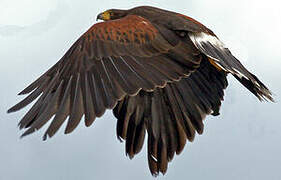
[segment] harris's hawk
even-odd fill
[[[111,9],[99,14],[97,18],[105,21],[94,25],[80,37],[57,63],[19,94],[31,94],[7,111],[10,112],[17,111],[26,106],[39,97],[32,107],[19,122],[19,127],[27,129],[22,136],[30,134],[39,129],[52,118],[51,122],[42,139],[51,138],[68,118],[65,133],[71,133],[79,124],[83,115],[85,115],[85,125],[90,126],[97,117],[101,117],[107,109],[113,109],[114,115],[117,119],[117,138],[126,141],[126,154],[131,158],[141,150],[144,142],[146,131],[148,135],[148,145],[147,154],[150,171],[154,176],[161,172],[166,173],[168,162],[172,160],[175,153],[179,154],[183,149],[187,140],[192,141],[196,133],[203,134],[203,120],[207,114],[218,115],[225,89],[228,83],[226,78],[227,74],[231,74],[260,100],[273,100],[271,93],[267,87],[254,75],[245,68],[231,53],[210,29],[190,17],[181,14],[147,6],[143,6],[126,10]]]

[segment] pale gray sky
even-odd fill
[[[205,131],[203,135],[196,137],[194,143],[188,143],[181,155],[174,158],[165,176],[160,175],[159,179],[194,179],[198,180],[213,179],[246,180],[250,179],[261,180],[266,179],[277,180],[281,179],[281,146],[280,142],[281,132],[280,110],[281,78],[281,40],[280,36],[281,28],[281,20],[280,2],[275,0],[238,0],[234,1],[216,0],[183,0],[179,1],[169,0],[147,1],[105,0],[101,1],[89,0],[72,1],[68,0],[0,0],[0,57],[1,61],[0,72],[1,91],[0,96],[0,140],[1,144],[0,153],[0,180],[29,179],[51,180],[104,179],[109,180],[124,179],[154,179],[150,174],[147,163],[145,146],[140,154],[131,160],[125,156],[124,143],[120,144],[115,135],[116,120],[110,111],[100,118],[89,128],[84,127],[83,122],[71,135],[63,135],[63,128],[52,138],[45,142],[41,140],[45,128],[34,134],[23,139],[19,139],[21,132],[17,128],[17,124],[28,108],[16,113],[7,115],[6,110],[22,98],[15,95],[37,77],[44,72],[60,58],[76,39],[94,23],[96,15],[100,12],[112,8],[129,8],[140,5],[151,5],[179,12],[195,18],[211,28],[244,64],[248,69],[256,74],[275,94],[276,103],[261,103],[229,75],[229,84],[219,117],[207,117],[205,123]]]

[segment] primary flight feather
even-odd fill
[[[97,117],[101,117],[107,109],[113,109],[114,116],[118,119],[117,124],[117,138],[126,141],[126,153],[131,158],[141,150],[144,142],[146,131],[148,135],[148,162],[151,173],[156,176],[159,172],[166,173],[168,162],[172,160],[175,153],[179,154],[183,149],[187,140],[192,141],[196,133],[203,134],[203,120],[207,114],[219,115],[219,111],[224,94],[224,90],[228,85],[226,76],[230,73],[260,100],[273,100],[271,93],[267,87],[254,75],[245,68],[231,53],[212,31],[192,18],[181,14],[152,7],[142,6],[126,10],[111,9],[99,14],[97,18],[105,21],[94,25],[78,39],[66,53],[56,64],[19,94],[29,94],[26,98],[8,110],[8,112],[18,111],[39,97],[35,103],[19,122],[19,127],[27,129],[22,136],[30,134],[41,128],[52,118],[51,122],[43,138],[52,137],[68,117],[65,133],[71,133],[79,124],[83,115],[85,115],[85,125],[90,126]]]

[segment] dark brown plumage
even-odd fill
[[[19,124],[20,129],[27,128],[22,137],[30,134],[39,129],[54,116],[44,136],[44,140],[54,135],[68,117],[65,133],[71,133],[79,124],[83,115],[85,115],[85,125],[90,126],[97,117],[101,117],[107,109],[113,109],[114,116],[118,119],[117,124],[117,138],[126,141],[126,153],[131,158],[141,150],[144,142],[146,131],[148,135],[148,162],[152,174],[156,176],[159,172],[166,173],[168,162],[173,159],[174,153],[179,154],[183,149],[187,140],[193,141],[196,133],[202,134],[204,127],[203,120],[207,114],[219,115],[219,111],[224,94],[224,89],[228,86],[226,77],[229,72],[261,100],[273,100],[267,87],[254,75],[247,70],[231,53],[216,36],[213,32],[200,23],[189,17],[176,13],[152,7],[143,6],[127,10],[120,10],[112,9],[99,14],[97,18],[105,21],[94,25],[78,39],[60,60],[45,73],[19,94],[30,94],[23,100],[11,108],[8,112],[18,111],[39,97],[36,102],[21,120]]]

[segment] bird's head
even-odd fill
[[[107,10],[99,14],[98,15],[96,19],[97,21],[98,19],[106,21],[111,20],[119,19],[127,15],[127,11],[125,10],[113,9],[109,9],[111,10]]]

